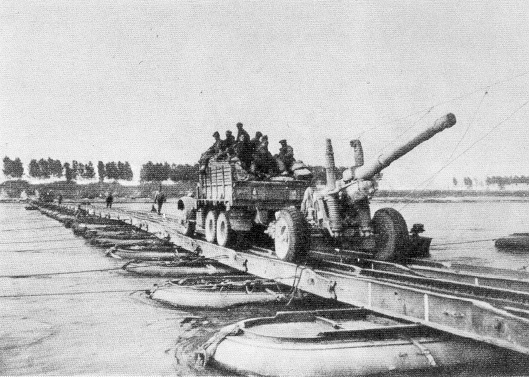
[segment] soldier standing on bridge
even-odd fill
[[[111,192],[109,192],[108,196],[106,198],[106,206],[107,208],[111,208],[113,203],[113,196]]]
[[[166,198],[165,194],[162,190],[162,186],[160,185],[159,189],[156,193],[154,200],[154,203],[157,204],[157,212],[160,216],[161,214],[161,209],[164,202],[166,202]]]

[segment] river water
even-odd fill
[[[0,375],[7,375],[206,375],[227,375],[223,371],[194,367],[192,354],[196,348],[224,325],[246,318],[272,314],[279,310],[285,310],[285,305],[247,306],[221,311],[196,310],[191,313],[159,305],[146,298],[144,292],[162,279],[131,276],[119,270],[124,261],[104,257],[104,250],[88,245],[59,223],[35,211],[25,211],[23,204],[0,204]],[[529,232],[529,202],[460,202],[456,203],[423,203],[406,205],[401,211],[410,225],[415,222],[424,223],[429,237],[433,237],[431,259],[514,269],[519,269],[529,265],[529,254],[497,251],[491,241],[473,242],[495,238],[515,232]],[[148,210],[151,204],[142,203],[122,206]],[[301,303],[288,309],[309,309],[312,303]],[[389,205],[382,202],[373,203],[373,210]],[[492,373],[511,376],[512,372],[501,370]],[[174,209],[174,204],[169,203],[165,210],[171,213]],[[73,274],[59,274],[65,272],[92,271]],[[473,241],[455,245],[445,244]],[[398,210],[403,204],[394,204]]]

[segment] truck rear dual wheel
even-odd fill
[[[205,221],[205,237],[207,242],[213,243],[216,241],[217,218],[217,213],[215,210],[211,210],[207,213]]]
[[[233,232],[230,224],[228,215],[225,210],[217,214],[217,211],[211,209],[206,216],[205,225],[205,237],[207,241],[213,243],[216,241],[218,245],[222,246],[226,246],[232,241],[233,237]]]
[[[285,208],[280,211],[276,221],[274,241],[275,245],[275,253],[278,258],[284,261],[291,262],[298,262],[304,259],[308,250],[310,243],[310,234],[305,220],[300,211],[294,208]]]
[[[233,231],[232,231],[228,215],[225,211],[219,213],[217,220],[217,225],[216,229],[217,237],[217,241],[218,245],[223,246],[230,244],[233,238]]]
[[[409,244],[409,236],[406,222],[400,213],[396,210],[392,208],[383,208],[376,211],[372,220],[375,237],[375,246],[376,244],[375,258],[380,260],[389,261],[401,259],[406,256],[407,251]]]

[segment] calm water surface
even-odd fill
[[[44,216],[37,211],[26,211],[21,204],[0,204],[0,337],[0,375],[70,375],[74,374],[127,375],[224,375],[223,371],[193,367],[193,351],[222,326],[244,318],[266,315],[285,309],[283,305],[249,306],[230,310],[185,312],[158,305],[145,298],[144,291],[162,280],[130,276],[118,270],[124,262],[104,257],[104,250],[90,246],[56,221]],[[409,225],[418,221],[425,224],[427,235],[434,238],[432,246],[432,259],[516,269],[529,265],[529,254],[502,252],[495,249],[492,241],[488,241],[455,245],[444,245],[448,243],[496,238],[515,232],[529,232],[529,203],[491,202],[487,203],[439,203],[409,204],[401,210]],[[105,270],[77,274],[22,276],[85,270]],[[122,207],[150,210],[150,203],[122,205]],[[165,211],[173,213],[175,205],[169,202]],[[388,205],[378,202],[373,205],[374,210]],[[302,303],[297,309],[311,307]],[[395,208],[403,207],[396,203]]]

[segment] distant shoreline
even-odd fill
[[[149,202],[152,195],[159,187],[160,183],[154,182],[147,182],[136,185],[123,185],[118,182],[92,183],[84,184],[60,182],[32,184],[26,181],[8,181],[0,184],[1,202],[9,202],[18,201],[22,192],[33,196],[36,189],[41,193],[50,192],[54,195],[62,194],[64,200],[77,201],[85,199],[95,202],[103,201],[108,192],[113,192],[116,202]],[[497,202],[505,201],[512,202],[525,202],[529,200],[529,190],[510,191],[506,190],[429,190],[418,191],[409,190],[379,190],[372,201],[380,201],[394,203],[451,203],[492,201]],[[170,200],[195,192],[196,182],[184,181],[171,184],[164,184],[163,188]]]

